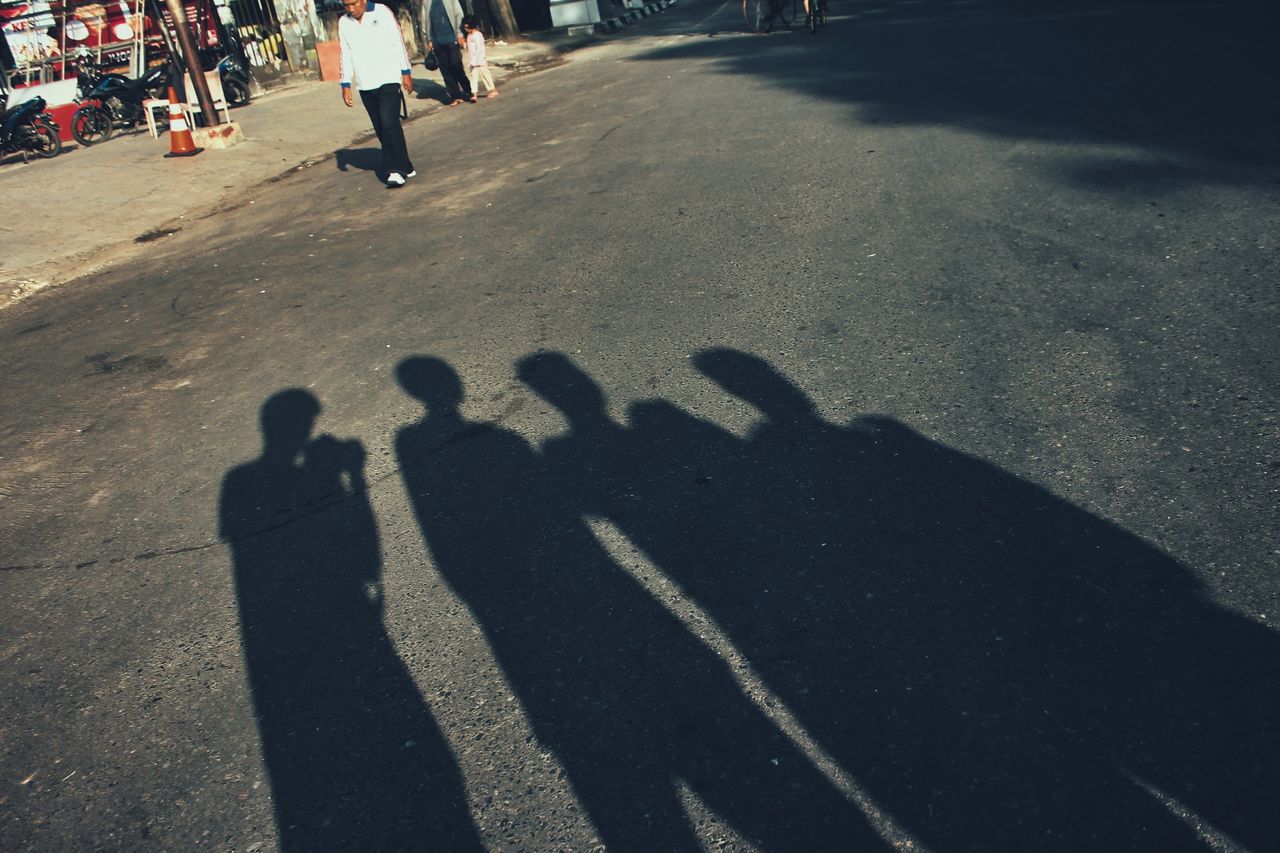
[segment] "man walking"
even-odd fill
[[[450,97],[449,106],[456,106],[464,101],[476,102],[462,58],[462,51],[466,43],[461,24],[463,12],[458,0],[429,0],[427,19],[428,50],[434,50],[439,61],[440,71]]]
[[[353,78],[381,146],[387,188],[403,187],[407,177],[413,177],[416,173],[410,160],[400,120],[401,86],[406,94],[413,90],[409,59],[395,15],[389,6],[369,0],[342,0],[347,13],[339,20],[339,38],[341,53],[341,83],[343,100],[347,107],[353,107],[352,84]]]

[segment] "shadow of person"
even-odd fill
[[[413,82],[414,96],[416,100],[436,100],[447,104],[451,101],[447,87],[429,79],[415,78]]]
[[[340,850],[481,849],[470,819],[462,781],[448,745],[386,632],[382,618],[381,556],[376,523],[364,488],[364,451],[358,442],[310,436],[321,407],[313,395],[299,388],[274,393],[261,407],[262,456],[232,469],[224,479],[220,502],[220,530],[231,551],[247,672],[273,797],[282,850]]]
[[[380,172],[382,168],[382,155],[380,149],[366,148],[345,148],[335,151],[335,165],[338,170],[345,172],[352,168],[365,171]]]
[[[1279,652],[1275,634],[1213,606],[1185,567],[1126,532],[980,460],[944,447],[887,418],[862,418],[846,428],[823,421],[809,398],[761,358],[723,348],[700,353],[694,363],[725,390],[757,407],[764,419],[744,441],[661,400],[632,405],[625,428],[608,418],[601,389],[561,354],[541,354],[521,361],[520,377],[568,418],[571,434],[546,446],[548,461],[572,487],[579,512],[609,518],[717,623],[799,721],[897,823],[932,849],[1205,849],[1206,844],[1175,812],[1261,850],[1276,847],[1276,826],[1268,803],[1277,789],[1277,697],[1269,679]]]
[[[571,504],[576,483],[558,477],[520,435],[494,425],[469,421],[460,412],[464,389],[452,367],[437,358],[412,357],[399,364],[396,375],[405,391],[425,405],[425,418],[398,433],[397,450],[405,484],[438,572],[471,610],[540,741],[555,754],[609,850],[702,850],[682,802],[682,788],[691,792],[741,834],[768,849],[872,849],[885,846],[859,813],[741,692],[724,663],[612,560]]]
[[[888,418],[861,418],[845,429],[821,420],[809,399],[761,358],[722,348],[699,353],[694,362],[704,374],[763,413],[737,472],[722,475],[726,491],[751,496],[740,504],[687,535],[709,543],[735,541],[733,553],[712,551],[662,567],[712,614],[815,738],[896,818],[931,849],[1154,850],[1207,849],[1193,828],[1209,827],[1255,849],[1280,849],[1273,802],[1279,787],[1278,696],[1272,680],[1280,661],[1276,634],[1215,606],[1187,569],[1137,537],[983,461],[945,447]],[[662,532],[620,522],[642,548]],[[671,483],[649,483],[650,497],[679,504]]]
[[[766,499],[738,491],[742,483],[731,481],[724,475],[746,471],[747,444],[717,425],[698,418],[661,399],[645,400],[629,406],[627,427],[616,423],[606,410],[606,395],[593,379],[561,352],[540,352],[519,360],[517,377],[542,398],[557,408],[570,427],[567,435],[544,444],[543,454],[558,480],[572,485],[574,509],[580,514],[608,519],[643,544],[647,556],[662,569],[669,565],[710,564],[725,583],[757,566],[748,549],[737,555],[742,536],[733,534],[733,528],[754,526],[739,513],[755,515]],[[748,488],[768,491],[769,484],[759,477]]]

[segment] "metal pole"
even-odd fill
[[[182,51],[184,60],[188,70],[188,75],[194,88],[207,128],[220,124],[217,112],[214,108],[212,99],[199,57],[192,36],[181,0],[166,0],[166,5],[175,23],[176,36]]]
[[[68,10],[65,2],[62,8],[62,17],[60,31],[60,38],[61,42],[60,49],[60,54],[62,67],[61,72],[61,79],[66,81],[67,77],[66,48],[66,28],[68,17]]]
[[[134,47],[132,60],[135,67],[131,76],[140,77],[146,72],[144,29],[143,6],[143,0],[137,0],[135,11],[130,24],[136,28],[134,35]]]

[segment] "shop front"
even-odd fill
[[[84,56],[105,71],[136,77],[155,65],[166,63],[177,49],[173,22],[164,0],[0,0],[0,29],[5,49],[0,50],[0,86],[9,92],[10,107],[34,96],[44,97],[67,139],[76,95],[77,60]],[[182,0],[202,63],[209,68],[228,52],[236,55],[260,82],[288,72],[317,67],[315,53],[316,34],[323,31],[312,0]]]

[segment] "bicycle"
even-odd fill
[[[810,12],[806,16],[806,23],[811,33],[816,35],[819,27],[825,26],[827,14],[826,0],[809,0]]]
[[[795,17],[798,0],[763,0],[743,0],[743,12],[747,25],[756,33],[767,33],[772,30],[776,22],[781,22],[783,26],[789,27],[792,19]],[[788,15],[788,4],[790,8]]]

